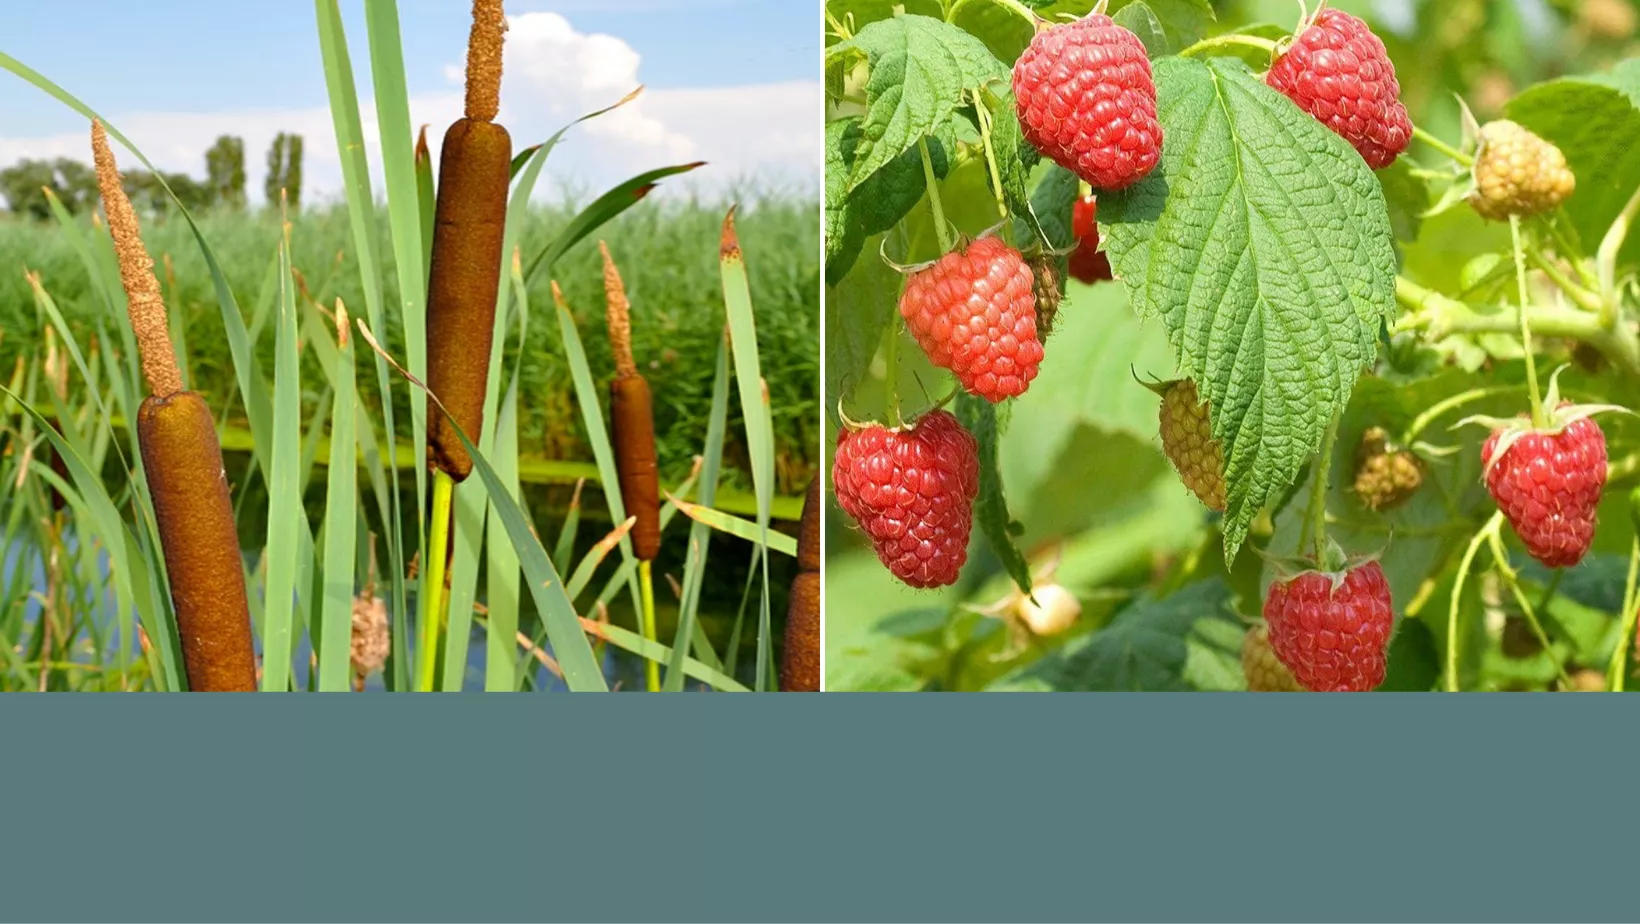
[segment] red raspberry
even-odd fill
[[[1146,177],[1159,160],[1164,135],[1156,117],[1156,95],[1148,54],[1138,37],[1105,15],[1092,15],[1078,21],[1039,32],[1013,66],[1012,84],[1023,135],[1038,151],[1072,172],[1098,190],[1118,190]]]
[[[1607,452],[1604,434],[1594,420],[1582,417],[1557,432],[1531,431],[1522,435],[1493,462],[1500,431],[1494,431],[1481,448],[1487,488],[1531,555],[1548,567],[1566,567],[1577,564],[1591,547],[1596,519],[1596,511],[1607,476]]]
[[[1285,582],[1277,582],[1271,585],[1263,611],[1269,630],[1269,641],[1279,659],[1289,668],[1300,685],[1311,691],[1361,692],[1373,690],[1383,681],[1386,670],[1386,648],[1394,626],[1390,589],[1379,563],[1371,561],[1346,571],[1335,589],[1333,574],[1308,570]]]
[[[1363,21],[1336,9],[1323,9],[1270,68],[1265,78],[1267,84],[1291,99],[1301,108],[1350,143],[1374,171],[1390,165],[1409,144],[1413,126],[1399,97],[1400,87],[1384,45]]]
[[[965,561],[972,522],[972,504],[978,492],[979,470],[977,440],[947,411],[934,411],[900,431],[873,425],[842,433],[834,456],[833,483],[840,506],[865,530],[882,562],[900,580],[918,589],[954,584]]]
[[[962,251],[953,251],[910,277],[899,305],[909,331],[933,364],[953,372],[966,390],[993,403],[1023,393],[1036,374],[1044,354],[1037,331],[1033,272],[1020,254],[996,238],[981,238]]]
[[[1099,237],[1096,222],[1097,207],[1096,198],[1092,195],[1081,197],[1074,205],[1072,227],[1073,235],[1077,240],[1077,247],[1069,256],[1069,274],[1079,281],[1090,284],[1114,279],[1107,255],[1099,250]]]

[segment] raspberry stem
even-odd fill
[[[1637,613],[1636,589],[1637,579],[1640,575],[1640,534],[1631,541],[1631,551],[1622,607],[1622,629],[1615,649],[1610,660],[1607,674],[1609,691],[1623,693],[1629,651],[1633,642]]]
[[[1493,530],[1487,539],[1495,560],[1497,570],[1509,588],[1542,650],[1555,665],[1557,676],[1564,688],[1571,689],[1574,685],[1565,671],[1563,663],[1554,658],[1550,641],[1536,614],[1519,585],[1517,573],[1509,563],[1508,555],[1502,540],[1501,530]]]
[[[1442,415],[1472,401],[1514,392],[1515,386],[1494,386],[1468,390],[1443,400],[1431,406],[1418,416],[1406,430],[1400,442],[1402,446],[1410,446],[1427,427]]]
[[[1513,255],[1516,270],[1519,304],[1517,313],[1524,355],[1531,406],[1531,415],[1534,428],[1543,429],[1547,424],[1536,373],[1535,362],[1528,318],[1528,295],[1525,270],[1525,262],[1520,231],[1520,223],[1518,215],[1510,215]]]
[[[1459,641],[1458,622],[1464,585],[1480,548],[1486,541],[1489,534],[1496,533],[1500,528],[1504,518],[1500,509],[1493,515],[1471,540],[1460,563],[1450,600],[1449,610],[1445,686],[1447,692],[1459,692],[1458,662],[1460,645]]]
[[[1003,187],[991,135],[992,120],[989,111],[975,95],[975,107],[986,163],[990,176],[999,216],[1005,221],[1009,216],[1003,192]]]
[[[1597,251],[1596,263],[1602,301],[1602,320],[1609,324],[1614,321],[1618,303],[1618,293],[1615,278],[1616,261],[1631,225],[1640,213],[1640,188],[1637,188],[1604,236]]]
[[[1413,137],[1434,148],[1465,167],[1472,166],[1474,162],[1473,157],[1457,150],[1418,126],[1413,125]]]
[[[888,341],[885,351],[885,386],[888,408],[888,415],[893,429],[903,426],[898,391],[899,343],[901,338],[901,319],[897,312],[890,320]]]
[[[1325,556],[1326,544],[1326,494],[1329,484],[1330,466],[1339,426],[1339,416],[1335,414],[1329,424],[1315,462],[1316,469],[1312,479],[1312,491],[1309,509],[1309,532],[1317,562],[1321,562]]]
[[[942,254],[951,251],[955,245],[947,224],[939,192],[937,179],[925,136],[919,140],[919,149],[924,169],[926,186],[939,246]]]
[[[1179,57],[1190,57],[1209,54],[1217,50],[1239,45],[1267,52],[1273,59],[1278,44],[1273,40],[1260,38],[1255,36],[1231,33],[1201,40],[1178,53]]]

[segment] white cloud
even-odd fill
[[[661,187],[715,190],[746,178],[819,186],[821,133],[821,86],[816,80],[757,85],[650,89],[633,102],[572,130],[553,154],[538,190],[548,196],[556,189],[555,178],[597,190],[646,169],[701,159],[710,166]],[[575,117],[612,104],[642,82],[641,55],[615,35],[579,33],[558,13],[536,12],[510,17],[501,116],[518,147],[542,141]],[[308,202],[340,196],[342,177],[330,113],[326,108],[292,109],[263,108],[209,113],[139,112],[112,114],[109,119],[161,169],[203,175],[204,151],[223,133],[244,138],[249,196],[261,200],[266,150],[280,130],[304,135],[304,195]],[[426,125],[435,158],[444,128],[461,114],[461,65],[454,61],[441,70],[450,88],[410,99],[413,127]],[[88,133],[44,136],[0,135],[0,166],[25,158],[68,157],[89,162]],[[360,105],[373,180],[379,193],[382,177],[374,107],[367,102]],[[356,77],[368,88],[368,68],[356,61]],[[130,154],[120,154],[123,167],[139,166]]]

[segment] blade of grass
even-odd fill
[[[386,330],[381,274],[381,248],[373,186],[371,182],[353,70],[337,0],[316,0],[315,8],[327,86],[343,174],[343,181],[368,321],[373,329]],[[381,522],[390,525],[386,532],[388,600],[392,623],[391,640],[392,650],[387,676],[392,689],[403,690],[409,687],[408,604],[404,583],[405,559],[397,454],[398,436],[392,392],[392,379],[385,360],[375,355],[377,386],[381,401],[386,452],[385,466],[392,474],[386,483],[372,471]]]
[[[339,344],[335,364],[335,399],[331,422],[331,451],[338,464],[328,466],[326,498],[323,581],[324,592],[319,653],[319,691],[324,692],[346,692],[351,686],[351,636],[357,530],[356,466],[349,463],[355,453],[355,361],[346,314],[338,301],[337,324]]]
[[[426,248],[422,240],[420,203],[415,174],[413,143],[397,7],[395,0],[377,0],[365,6],[368,43],[395,266],[400,301],[399,310],[409,372],[419,380],[426,378]],[[428,474],[426,464],[426,395],[418,389],[410,389],[411,423],[415,465],[418,534],[425,539]],[[424,581],[417,593],[429,592]],[[424,566],[419,573],[425,578],[427,570]]]
[[[697,523],[757,545],[765,545],[769,550],[796,557],[796,538],[773,530],[765,533],[754,523],[701,505],[679,500],[668,495],[669,500],[676,504],[680,512]]]
[[[652,190],[660,179],[689,172],[704,165],[703,161],[651,170],[628,180],[605,193],[581,211],[560,231],[559,235],[532,259],[525,274],[525,279],[531,279],[542,266],[546,266],[550,275],[551,268],[564,253],[604,224],[640,201]]]
[[[508,493],[505,485],[489,462],[457,425],[452,427],[473,460],[474,470],[483,480],[510,540],[517,552],[539,614],[570,689],[580,691],[605,691],[607,687],[562,581],[521,508]],[[373,349],[386,355],[366,325],[359,322],[360,332]],[[428,395],[425,384],[394,362],[395,367],[416,388]]]
[[[672,661],[668,665],[663,691],[680,692],[685,681],[680,657],[695,633],[699,598],[707,563],[709,540],[706,524],[691,523],[687,556],[683,576],[678,627],[674,637]],[[708,507],[715,501],[727,428],[729,365],[728,339],[726,330],[717,352],[711,409],[699,477],[699,500]]]
[[[759,691],[768,690],[772,663],[772,639],[767,551],[774,472],[773,426],[768,392],[761,375],[754,317],[745,265],[734,226],[734,211],[732,207],[724,222],[720,263],[736,373],[758,506],[757,525],[761,542],[758,547],[762,581],[755,688]]]
[[[290,279],[288,242],[281,242],[281,287],[276,324],[272,440],[269,483],[268,531],[265,556],[267,563],[263,627],[263,690],[282,692],[290,688],[298,549],[297,520],[304,518],[298,484],[301,402],[294,294]]]

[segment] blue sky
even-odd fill
[[[584,183],[606,185],[647,167],[700,157],[722,167],[715,180],[706,169],[696,174],[705,186],[753,176],[776,182],[805,182],[819,175],[819,36],[813,3],[803,0],[507,0],[506,10],[513,19],[502,114],[519,145],[542,138],[578,113],[612,102],[635,82],[646,84],[644,99],[569,139],[557,169]],[[75,93],[122,128],[163,168],[203,172],[203,150],[219,129],[245,135],[253,195],[258,188],[265,135],[292,129],[309,135],[309,182],[322,193],[332,180],[324,160],[335,157],[325,113],[326,94],[310,0],[60,0],[50,3],[6,1],[0,47]],[[459,112],[460,75],[469,15],[467,0],[398,0],[413,120],[430,123],[434,139]],[[77,114],[8,74],[0,74],[0,166],[26,156],[74,155],[86,128]],[[364,100],[370,95],[362,0],[340,0]],[[812,157],[802,156],[806,119],[812,112]]]

